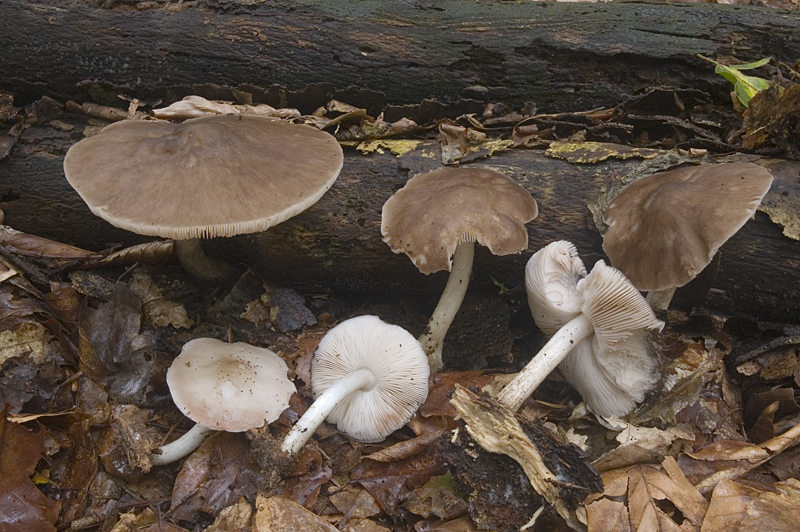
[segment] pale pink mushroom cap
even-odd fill
[[[167,380],[174,402],[185,415],[197,423],[215,430],[239,432],[262,426],[276,420],[288,405],[290,397],[296,390],[295,385],[287,377],[288,366],[279,356],[270,350],[243,343],[230,344],[212,338],[199,338],[186,343],[181,353],[173,362],[167,373]]]

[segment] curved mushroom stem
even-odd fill
[[[469,284],[472,269],[474,254],[474,242],[463,242],[458,244],[454,252],[450,274],[446,286],[430,319],[425,333],[419,337],[419,341],[429,358],[429,363],[432,373],[441,370],[443,366],[442,353],[443,340],[463,300]]]
[[[559,329],[540,351],[511,382],[507,385],[497,394],[496,399],[513,411],[517,411],[521,405],[570,352],[574,346],[591,335],[594,331],[594,327],[587,316],[580,314]]]
[[[677,288],[674,287],[661,290],[657,290],[649,291],[646,296],[646,300],[652,308],[659,310],[667,310]]]
[[[174,249],[179,261],[184,269],[192,275],[201,279],[221,281],[231,277],[236,269],[229,263],[223,260],[215,259],[207,256],[203,251],[200,243],[200,239],[189,239],[187,240],[174,240]]]
[[[201,424],[197,424],[178,439],[159,448],[160,454],[150,454],[150,461],[153,466],[159,466],[168,464],[176,461],[186,456],[198,448],[209,434],[216,431]]]
[[[377,383],[377,378],[371,370],[362,368],[338,380],[317,398],[313,404],[293,427],[282,444],[282,451],[293,455],[300,451],[318,427],[328,416],[331,412],[346,396],[355,391],[372,389]]]

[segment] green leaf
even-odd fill
[[[758,91],[763,90],[769,87],[769,81],[761,78],[741,74],[741,70],[747,70],[760,67],[768,63],[771,58],[764,58],[758,61],[750,63],[737,65],[724,65],[718,62],[698,54],[699,57],[715,64],[715,73],[721,75],[730,82],[734,84],[734,91],[739,101],[744,107],[748,107],[749,101]]]

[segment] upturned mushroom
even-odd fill
[[[648,338],[650,331],[660,331],[665,324],[657,319],[641,294],[620,272],[600,260],[588,275],[573,244],[565,241],[559,241],[550,244],[533,255],[526,266],[526,285],[531,312],[538,326],[552,338],[515,378],[498,393],[497,399],[515,412],[555,367],[560,366],[563,375],[578,391],[593,411],[603,416],[627,414],[658,381],[658,362],[653,356]]]
[[[520,252],[527,247],[528,235],[525,225],[538,215],[537,203],[527,190],[502,173],[486,168],[444,167],[412,177],[403,188],[396,193],[383,205],[381,230],[383,239],[395,253],[406,253],[422,273],[428,274],[443,270],[451,271],[443,293],[429,321],[426,331],[419,339],[428,356],[432,372],[443,368],[442,349],[444,338],[464,298],[471,275],[475,242],[485,246],[495,255],[506,255]]]
[[[176,252],[185,269],[201,279],[219,279],[227,277],[233,268],[227,262],[206,257],[200,246],[199,238],[226,237],[265,230],[303,211],[320,199],[337,178],[343,163],[342,150],[333,136],[311,127],[258,116],[244,115],[221,115],[191,119],[179,124],[160,121],[126,120],[109,125],[98,134],[82,140],[70,148],[64,160],[64,171],[67,179],[94,213],[117,227],[140,234],[174,239]]]
[[[229,344],[212,338],[199,338],[186,343],[178,357],[174,360],[167,373],[167,381],[173,400],[183,414],[196,422],[195,426],[178,439],[159,448],[157,452],[151,455],[151,463],[156,466],[170,463],[180,459],[196,449],[210,432],[217,431],[240,432],[268,424],[276,420],[288,405],[291,395],[297,390],[287,376],[288,367],[279,356],[270,350],[243,343]]]
[[[628,185],[612,200],[604,214],[604,223],[609,226],[603,238],[603,247],[613,266],[623,272],[638,289],[648,292],[648,300],[655,308],[664,309],[668,307],[675,289],[688,283],[709,264],[721,246],[751,218],[772,183],[772,175],[760,166],[750,163],[733,163],[685,167],[644,177]]]
[[[429,369],[426,356],[419,342],[401,327],[385,323],[377,317],[368,315],[349,319],[332,328],[321,340],[312,362],[312,390],[316,400],[291,430],[282,444],[282,449],[289,454],[296,454],[305,444],[320,424],[326,419],[336,424],[339,430],[359,442],[376,442],[382,440],[406,423],[427,397]]]

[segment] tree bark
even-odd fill
[[[72,0],[4,0],[0,5],[0,33],[3,37],[3,52],[0,58],[0,89],[11,90],[22,104],[46,94],[83,101],[89,94],[100,103],[117,102],[119,92],[145,100],[171,100],[191,93],[219,99],[232,99],[235,91],[248,91],[259,102],[311,111],[333,97],[387,117],[425,118],[431,111],[451,116],[476,107],[476,102],[503,101],[518,107],[526,101],[534,101],[542,112],[574,111],[615,105],[642,87],[665,86],[699,89],[727,102],[730,87],[699,54],[712,57],[730,56],[746,62],[768,57],[792,65],[800,53],[800,17],[797,12],[734,5],[620,2],[592,3],[501,2],[492,0],[446,0],[411,2],[400,0],[274,0],[255,3],[235,0],[203,0],[187,4],[107,0],[117,8],[105,9]]]

